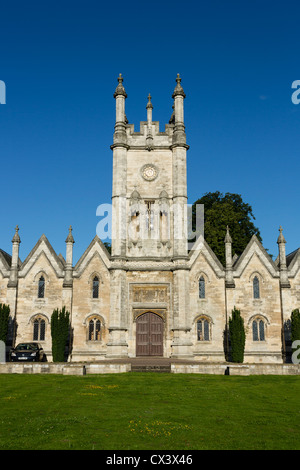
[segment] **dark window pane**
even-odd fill
[[[255,278],[253,280],[253,295],[254,299],[259,299],[260,297],[259,280],[257,276],[255,276]]]
[[[101,325],[100,320],[97,320],[96,323],[96,338],[94,338],[98,341],[100,341],[101,337]]]
[[[204,339],[205,341],[209,341],[210,337],[209,339],[209,322],[206,320],[204,320]]]
[[[260,341],[264,341],[265,340],[264,329],[264,323],[261,319],[259,322],[259,337]]]
[[[100,341],[101,339],[101,323],[99,319],[93,318],[94,319],[90,320],[89,325],[88,339],[91,341]]]
[[[210,325],[209,321],[203,318],[197,321],[197,340],[200,341],[209,341],[210,339]]]
[[[40,336],[39,340],[42,341],[46,340],[45,339],[45,322],[44,320],[40,320]]]
[[[202,329],[202,323],[203,322],[199,321],[197,323],[197,340],[199,341],[203,340]]]
[[[35,341],[39,340],[38,339],[39,324],[38,320],[35,320],[33,324],[33,340]]]
[[[205,297],[205,281],[202,275],[199,280],[199,298],[204,299]]]
[[[99,296],[99,281],[98,277],[95,277],[93,280],[93,298],[98,298]]]
[[[258,341],[258,332],[257,321],[254,320],[252,325],[253,335],[253,341]]]
[[[92,320],[90,320],[89,325],[89,338],[87,339],[92,340],[94,339],[94,321]]]
[[[38,298],[44,298],[45,288],[45,280],[43,276],[41,276],[40,280],[39,278],[38,289]]]

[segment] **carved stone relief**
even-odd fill
[[[167,292],[167,286],[162,286],[164,285],[159,286],[155,285],[156,286],[132,286],[132,301],[142,303],[164,303],[168,301]]]

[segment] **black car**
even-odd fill
[[[10,354],[10,361],[14,362],[18,361],[22,362],[35,361],[33,362],[43,361],[45,357],[45,354],[43,349],[39,343],[32,342],[30,343],[19,343],[16,347],[11,349]]]

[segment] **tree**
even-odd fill
[[[4,304],[0,304],[0,341],[2,341],[6,343],[8,331],[9,319],[10,309],[9,305]]]
[[[194,203],[192,209],[192,223],[193,231],[196,231],[196,204],[204,204],[204,237],[207,242],[223,265],[225,265],[225,248],[224,241],[227,225],[230,230],[230,235],[232,239],[232,255],[236,254],[241,255],[254,233],[260,242],[262,241],[259,230],[254,224],[252,220],[255,219],[250,205],[244,202],[240,194],[227,193],[224,195],[218,191],[214,192],[208,192]]]
[[[106,241],[104,242],[103,243],[109,254],[111,254],[111,243]]]
[[[246,334],[245,335],[244,321],[240,314],[240,310],[239,310],[234,307],[232,311],[232,316],[229,320],[229,333],[231,349],[231,358],[232,362],[237,363],[242,363],[244,359],[244,354]]]
[[[53,362],[64,362],[65,358],[65,350],[67,343],[69,333],[70,325],[70,321],[69,319],[70,315],[64,306],[61,310],[55,309],[51,317],[51,328],[52,346],[52,350]]]
[[[300,310],[298,309],[296,309],[292,311],[291,318],[291,337],[292,345],[294,341],[300,340]],[[297,348],[296,348],[294,349],[299,349]]]

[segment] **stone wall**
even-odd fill
[[[300,365],[288,364],[230,364],[226,363],[220,364],[215,364],[212,363],[208,364],[171,364],[171,373],[184,374],[188,373],[201,374],[230,375],[239,375],[243,376],[252,375],[300,375]]]
[[[51,355],[51,336],[50,323],[53,310],[57,308],[62,308],[62,290],[63,278],[59,278],[53,268],[48,258],[44,252],[40,252],[37,256],[30,270],[24,273],[24,276],[19,278],[16,314],[16,343],[33,341],[33,322],[35,318],[42,318],[45,322],[45,341],[43,341],[43,346],[44,350],[47,355]],[[38,298],[38,284],[41,276],[45,278],[45,293],[44,298]]]
[[[193,353],[196,359],[207,361],[224,361],[224,332],[226,324],[225,305],[225,289],[224,278],[218,276],[207,258],[203,253],[200,253],[192,267],[190,274],[190,314],[191,338],[193,345]],[[203,317],[208,320],[210,327],[210,337],[209,341],[197,341],[197,321]],[[199,298],[199,277],[203,277],[205,284],[205,298]]]
[[[196,364],[181,364],[171,363],[171,373],[180,374],[204,374],[240,376],[259,375],[300,375],[300,365],[288,364],[230,364],[226,363]],[[62,363],[19,364],[13,363],[0,363],[0,374],[52,374],[75,375],[105,374],[116,373],[126,373],[131,371],[131,364],[116,364],[105,363],[101,364],[85,363],[87,364],[80,363],[76,364]]]
[[[106,266],[101,259],[97,252],[94,253],[89,262],[79,276],[74,278],[73,283],[72,327],[73,334],[72,349],[72,360],[91,360],[96,359],[106,354],[106,346],[109,336],[108,330],[110,313],[110,276]],[[99,319],[101,323],[101,336],[100,340],[89,340],[88,335],[89,321],[93,319]],[[96,275],[99,280],[99,294],[98,298],[93,298],[93,280]]]
[[[97,374],[119,373],[130,372],[130,364],[87,364],[51,363],[29,364],[3,363],[0,363],[0,374],[50,374],[76,375]]]
[[[239,276],[234,278],[235,284],[235,289],[227,289],[228,312],[230,313],[234,307],[240,310],[243,318],[246,332],[245,362],[282,362],[282,343],[281,332],[282,318],[280,298],[279,276],[275,276],[268,268],[268,264],[261,259],[254,250],[249,251],[247,263]],[[263,321],[265,329],[265,341],[253,341],[252,323],[255,318]],[[259,286],[260,294],[258,300],[253,297],[253,280],[255,276],[259,278]]]

